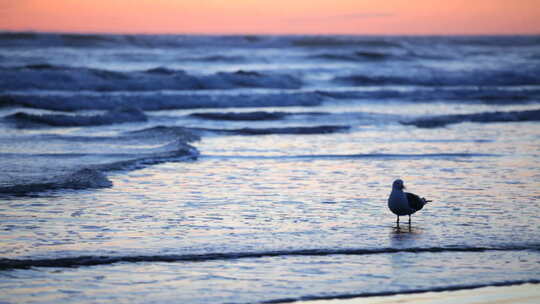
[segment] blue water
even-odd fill
[[[535,36],[506,37],[207,36],[141,36],[33,34],[2,33],[0,37],[0,223],[0,301],[12,303],[121,302],[245,303],[385,294],[540,281],[540,127],[540,38]],[[410,191],[434,200],[398,229],[386,202],[395,178],[402,178]]]

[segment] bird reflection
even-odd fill
[[[393,226],[394,232],[395,234],[406,233],[412,233],[412,229],[411,224],[409,221],[408,225],[404,226],[400,226],[398,223],[394,228]]]

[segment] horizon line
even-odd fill
[[[62,34],[85,35],[151,35],[174,36],[385,36],[390,37],[394,36],[407,37],[441,37],[464,36],[462,37],[487,36],[540,36],[540,31],[536,33],[492,33],[488,32],[484,33],[398,33],[348,33],[338,32],[316,33],[302,32],[294,33],[285,33],[281,32],[271,33],[239,32],[158,32],[132,32],[110,31],[60,31],[34,30],[30,29],[26,30],[18,30],[0,29],[0,34]]]

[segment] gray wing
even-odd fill
[[[424,199],[423,199],[417,195],[412,193],[405,192],[408,202],[410,208],[415,210],[417,211],[422,209],[426,203]]]

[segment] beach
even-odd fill
[[[296,302],[296,303],[329,304],[356,304],[360,303],[375,304],[398,303],[455,303],[457,302],[466,304],[479,303],[517,303],[522,304],[531,303],[538,303],[540,296],[539,286],[532,284],[502,287],[487,287],[475,289],[443,292],[432,292],[413,294],[381,297],[359,298],[336,300],[323,300]]]

